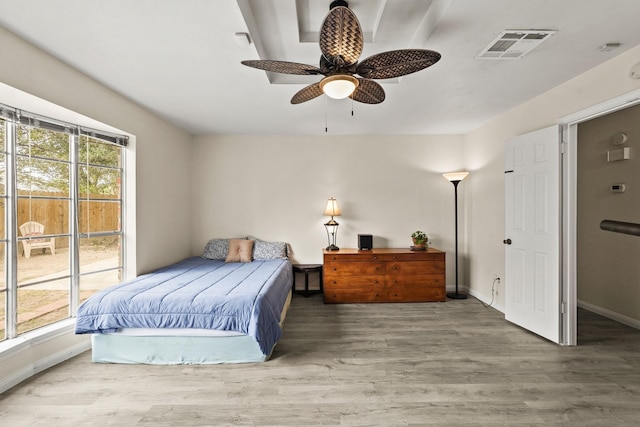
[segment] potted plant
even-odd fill
[[[416,231],[411,235],[413,243],[413,249],[425,249],[427,245],[428,240],[428,236],[423,232],[418,230],[419,231]]]

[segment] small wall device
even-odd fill
[[[610,162],[617,161],[626,160],[630,158],[630,148],[628,147],[618,148],[620,149],[609,150],[607,153],[607,161]]]
[[[622,132],[620,132],[610,137],[609,141],[614,145],[623,145],[628,139],[627,135]]]
[[[611,184],[610,188],[610,192],[615,193],[624,193],[626,189],[626,185],[623,183],[617,183],[615,184]]]
[[[372,250],[373,248],[373,236],[369,234],[358,234],[358,249],[361,250]]]

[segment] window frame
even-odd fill
[[[18,177],[16,165],[18,157],[24,154],[18,154],[18,126],[34,126],[34,122],[25,123],[20,114],[24,112],[0,104],[0,124],[4,129],[4,146],[2,152],[5,158],[5,191],[0,197],[5,204],[5,235],[0,237],[0,243],[5,246],[4,268],[5,287],[0,292],[4,292],[5,314],[4,336],[0,336],[0,343],[6,342],[37,330],[68,321],[75,316],[80,302],[81,278],[94,274],[111,271],[118,271],[121,278],[127,274],[126,227],[127,219],[126,196],[128,136],[98,131],[84,127],[46,119],[45,123],[53,126],[41,126],[42,129],[61,132],[62,128],[69,136],[69,160],[63,162],[69,164],[69,197],[43,197],[51,200],[56,199],[69,200],[69,228],[66,234],[53,233],[50,237],[64,237],[69,239],[69,255],[68,274],[63,274],[58,278],[69,278],[69,310],[65,318],[42,325],[28,331],[18,333],[18,288],[18,258],[20,245],[23,238],[19,237],[17,212],[18,200],[26,197],[18,195]],[[119,172],[119,193],[117,198],[96,199],[100,201],[111,201],[119,203],[119,230],[80,233],[78,223],[79,205],[81,201],[94,201],[92,197],[80,198],[79,189],[79,169],[82,164],[112,169]],[[117,236],[120,242],[117,266],[95,271],[80,273],[80,243],[84,238]],[[88,144],[102,143],[119,146],[119,166],[114,166],[85,163],[81,163],[79,157],[79,147],[85,137],[89,137]],[[6,115],[7,107],[12,114]],[[56,160],[47,158],[46,161]],[[35,115],[28,113],[30,117]]]

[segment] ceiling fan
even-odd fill
[[[321,52],[319,67],[298,63],[273,60],[250,60],[240,61],[243,65],[272,72],[299,75],[324,75],[323,79],[300,90],[291,99],[291,104],[300,104],[324,94],[336,99],[350,98],[361,103],[376,104],[383,102],[385,98],[385,92],[381,85],[372,80],[393,78],[416,72],[435,64],[442,56],[436,51],[420,49],[393,50],[376,54],[358,62],[363,48],[363,33],[357,17],[348,7],[348,2],[341,0],[335,0],[330,5],[330,9],[321,26],[319,43]],[[354,78],[354,74],[361,76]]]

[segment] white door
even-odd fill
[[[510,139],[506,144],[505,167],[505,318],[514,323],[556,343],[560,343],[561,319],[560,225],[561,213],[560,147],[559,126],[554,126]]]

